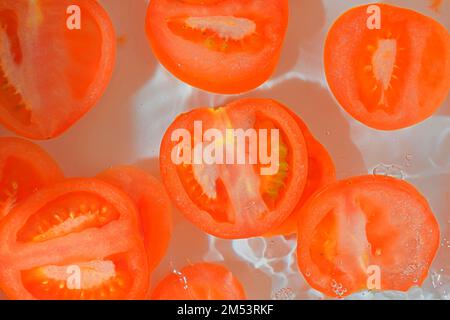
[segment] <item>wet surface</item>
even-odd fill
[[[338,16],[350,7],[364,3],[363,1],[311,0],[291,0],[290,25],[280,64],[273,78],[258,89],[241,96],[275,98],[289,106],[305,120],[313,133],[329,150],[335,161],[339,178],[370,173],[389,175],[407,180],[415,185],[428,199],[440,223],[442,236],[438,255],[422,288],[413,288],[407,293],[385,292],[376,294],[364,292],[353,295],[349,299],[401,299],[450,298],[450,104],[448,100],[434,117],[414,127],[394,132],[382,132],[370,129],[354,120],[342,110],[328,90],[323,74],[322,51],[327,29]],[[91,176],[108,167],[119,164],[136,164],[158,176],[159,172],[157,159],[160,141],[165,130],[179,113],[200,106],[213,106],[242,97],[213,95],[190,87],[171,76],[155,59],[145,38],[144,21],[147,1],[141,0],[124,1],[116,0],[101,0],[113,20],[118,37],[118,60],[112,81],[104,97],[96,107],[64,135],[54,140],[41,143],[59,162],[68,176]],[[309,287],[298,271],[295,259],[295,238],[254,239],[230,241],[213,238],[201,232],[176,212],[174,234],[168,255],[152,278],[156,282],[174,270],[178,270],[188,263],[204,261],[225,263],[243,283],[250,299],[322,299],[322,295]],[[444,2],[441,15],[428,8],[430,0],[400,1],[388,2],[418,10],[437,19],[448,28],[450,23],[450,2]],[[10,135],[4,129],[0,129],[0,135]]]

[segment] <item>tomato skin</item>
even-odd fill
[[[411,185],[404,181],[384,176],[362,176],[336,182],[323,188],[314,194],[301,209],[298,230],[298,243],[297,254],[299,267],[306,281],[315,289],[331,297],[342,297],[363,290],[367,290],[368,275],[362,265],[379,267],[381,274],[381,290],[391,290],[406,291],[416,285],[420,285],[424,281],[439,246],[439,226],[426,199]],[[345,220],[339,217],[346,215]]]
[[[246,296],[241,283],[235,278],[231,272],[221,265],[209,263],[199,263],[185,267],[180,271],[169,275],[158,283],[152,295],[152,300],[245,300]]]
[[[267,99],[242,99],[229,104],[219,110],[206,108],[200,108],[179,116],[167,130],[162,141],[160,152],[160,167],[163,182],[170,197],[176,206],[188,220],[204,231],[215,236],[226,239],[236,239],[253,237],[262,235],[286,219],[293,211],[301,196],[306,182],[307,168],[307,157],[306,144],[300,128],[294,118],[286,111],[285,107],[273,100]],[[177,129],[190,128],[194,121],[207,121],[207,115],[212,112],[224,112],[237,117],[257,112],[262,115],[276,122],[280,129],[285,132],[288,148],[291,153],[290,175],[286,185],[285,191],[276,207],[262,218],[255,219],[246,223],[236,224],[216,221],[207,210],[202,209],[199,204],[195,203],[190,197],[177,170],[177,166],[172,162],[171,155],[172,151],[176,145],[171,139],[172,132]]]
[[[304,191],[300,200],[293,212],[283,223],[266,234],[264,235],[267,237],[271,237],[279,235],[285,235],[287,236],[296,233],[300,210],[307,200],[319,189],[335,181],[336,179],[336,170],[333,160],[325,148],[311,133],[309,129],[299,116],[289,109],[287,109],[296,120],[304,135],[308,153],[308,176]]]
[[[133,278],[133,284],[129,291],[123,294],[119,299],[144,299],[148,290],[150,278],[144,245],[139,234],[138,215],[134,204],[125,193],[106,183],[96,179],[68,179],[62,182],[44,188],[35,193],[15,207],[11,213],[0,222],[0,287],[10,299],[36,299],[24,286],[21,276],[21,271],[37,267],[49,265],[68,265],[81,261],[96,260],[120,253],[126,254],[131,274]],[[88,228],[81,231],[39,242],[19,242],[18,238],[21,230],[30,223],[32,215],[52,201],[77,192],[88,193],[102,198],[119,213],[119,217],[100,228]]]
[[[272,74],[278,62],[288,23],[288,0],[236,0],[204,2],[176,2],[168,0],[154,0],[149,3],[146,21],[147,36],[155,55],[165,68],[178,78],[192,86],[211,92],[223,94],[237,94],[256,88],[267,80]],[[227,52],[215,51],[185,39],[173,33],[167,25],[167,21],[173,17],[184,17],[186,16],[200,17],[209,16],[224,16],[245,17],[249,19],[255,19],[264,30],[260,31],[264,38],[263,48],[253,52],[249,49],[242,52]],[[201,61],[196,57],[202,57]]]
[[[120,189],[129,195],[138,208],[141,226],[149,260],[149,266],[150,270],[154,270],[164,257],[167,251],[172,233],[172,219],[170,199],[167,194],[162,184],[155,178],[146,172],[135,167],[129,166],[118,166],[107,170],[99,174],[98,178]]]
[[[381,10],[381,30],[369,30],[366,26],[370,14],[366,13],[368,5],[352,8],[337,19],[329,31],[325,45],[324,56],[325,71],[329,87],[340,104],[352,117],[369,127],[380,130],[396,130],[409,127],[426,120],[440,107],[447,96],[450,88],[450,37],[446,28],[430,18],[411,10],[385,4],[375,3]],[[396,54],[389,83],[384,84],[375,80],[374,65],[376,54],[381,47],[380,40],[395,41]],[[393,42],[386,42],[388,46]]]
[[[62,180],[64,176],[60,168],[53,158],[44,150],[37,145],[23,139],[11,137],[0,137],[0,193],[6,192],[7,184],[12,182],[17,184],[14,199],[8,199],[4,203],[0,202],[0,219],[8,214],[9,210],[18,202],[22,201],[33,192],[40,188]]]
[[[0,91],[0,123],[8,129],[26,138],[38,140],[50,139],[59,136],[73,125],[99,101],[105,91],[113,73],[116,53],[116,38],[113,26],[107,14],[98,2],[93,0],[63,0],[59,1],[45,0],[31,2],[6,0],[0,4],[0,21],[5,18],[11,31],[12,50],[19,51],[10,53],[11,57],[0,63],[0,79],[8,85]],[[68,17],[67,8],[73,4],[81,8],[81,30],[69,30],[66,24]],[[42,63],[43,60],[54,62],[50,64]],[[57,78],[48,75],[58,74]],[[30,28],[31,21],[36,24]],[[16,112],[15,106],[20,107]],[[45,50],[39,47],[44,46]]]

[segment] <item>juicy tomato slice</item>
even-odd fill
[[[159,264],[164,257],[167,251],[172,233],[172,219],[170,199],[167,194],[162,184],[155,178],[143,170],[130,166],[119,166],[107,170],[98,175],[98,178],[109,183],[127,193],[136,205],[139,212],[140,222],[149,261],[149,267],[151,271]]]
[[[162,280],[156,287],[152,295],[152,300],[245,300],[246,296],[242,285],[227,268],[220,265],[208,263],[199,263],[185,267],[180,271],[175,271]]]
[[[32,1],[2,0],[0,6],[0,123],[19,134],[32,139],[50,139],[62,133],[95,105],[104,92],[112,74],[115,57],[115,37],[112,25],[106,13],[96,0],[62,0],[58,1],[48,0]],[[80,12],[68,10],[78,5]],[[80,29],[73,29],[77,22],[80,22]]]
[[[38,189],[42,187],[59,181],[63,179],[63,173],[55,161],[40,147],[35,144],[19,138],[0,137],[0,219],[7,215],[12,208],[19,202],[23,200]]]
[[[362,176],[343,181],[338,181],[318,191],[305,205],[301,210],[298,231],[298,265],[306,280],[312,287],[329,296],[342,297],[362,290],[373,289],[370,285],[377,284],[370,276],[379,276],[381,286],[380,290],[390,290],[407,291],[410,287],[421,284],[426,277],[439,245],[439,226],[425,198],[412,186],[404,181],[382,176]],[[374,274],[374,267],[379,268],[379,274]]]
[[[243,99],[215,109],[200,108],[181,115],[175,120],[166,132],[161,145],[160,162],[162,177],[169,195],[181,212],[192,222],[206,232],[218,237],[233,239],[260,236],[283,222],[294,209],[302,194],[308,172],[306,144],[301,130],[296,121],[282,105],[275,101],[267,99]],[[213,162],[197,156],[202,148],[202,154],[213,154]],[[180,153],[183,157],[182,161],[175,161]],[[240,154],[245,155],[245,159],[238,160]],[[256,153],[250,161],[252,150]],[[206,137],[211,133],[218,136]],[[216,149],[216,153],[211,150],[211,146]],[[192,157],[186,161],[185,155]],[[246,137],[243,143],[242,132]],[[264,153],[270,159],[264,159]],[[241,139],[237,138],[241,131]]]
[[[41,189],[16,206],[0,225],[0,286],[10,299],[144,299],[150,283],[146,252],[139,232],[138,215],[135,205],[125,193],[106,183],[95,179],[70,179]]]
[[[334,163],[326,148],[312,135],[309,129],[299,116],[290,110],[289,111],[296,120],[302,131],[306,143],[308,155],[308,171],[306,184],[301,198],[292,214],[279,226],[264,235],[270,237],[278,235],[290,235],[297,232],[298,221],[301,208],[310,197],[319,189],[335,181],[336,179],[336,171]]]
[[[218,93],[240,93],[257,87],[269,78],[277,65],[287,27],[288,17],[288,0],[229,0],[207,1],[161,0],[152,0],[149,5],[146,23],[147,34],[155,55],[170,72],[183,81],[193,86],[206,90]]]
[[[370,16],[367,12],[368,5],[351,9],[337,19],[328,34],[325,47],[325,71],[330,88],[341,105],[357,120],[372,128],[383,130],[394,130],[411,126],[428,118],[440,107],[448,94],[450,86],[450,37],[446,28],[430,18],[413,11],[389,5],[376,3],[381,11],[381,29],[370,30],[367,25]]]

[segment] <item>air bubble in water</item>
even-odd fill
[[[373,173],[374,175],[378,175],[387,176],[387,167],[383,165],[379,165],[377,166],[373,169]]]
[[[404,174],[401,168],[395,165],[392,165],[390,168],[389,172],[388,170],[388,175],[391,177],[399,179],[403,179],[404,178]]]
[[[399,179],[404,179],[404,173],[401,167],[396,165],[388,165],[380,164],[373,169],[372,172],[374,175],[387,176],[388,176]]]

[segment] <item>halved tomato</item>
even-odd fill
[[[107,170],[98,175],[98,178],[109,183],[127,193],[134,202],[138,209],[143,236],[149,262],[149,267],[151,271],[158,265],[165,255],[169,244],[172,232],[172,219],[170,199],[167,194],[162,184],[155,178],[146,172],[135,167],[129,166],[119,166]]]
[[[145,248],[139,231],[138,216],[135,205],[129,197],[118,189],[104,182],[94,179],[70,179],[39,190],[14,208],[10,214],[0,223],[0,286],[10,299],[137,299],[144,298],[149,288],[149,272]]]
[[[199,263],[185,267],[180,271],[175,271],[162,280],[155,289],[152,295],[152,300],[245,300],[246,296],[242,284],[233,275],[228,269],[220,265],[209,263]]]
[[[181,80],[193,86],[206,90],[218,93],[239,93],[253,89],[265,82],[272,74],[278,62],[288,23],[288,0],[223,0],[201,1],[171,0],[152,0],[149,5],[146,22],[147,35],[156,56],[167,69]]]
[[[363,290],[373,289],[406,291],[413,286],[421,284],[426,277],[439,245],[439,226],[425,198],[412,186],[406,182],[385,176],[362,176],[334,183],[318,191],[305,205],[301,210],[298,231],[298,265],[306,280],[312,287],[331,297],[342,297]],[[371,287],[378,284],[380,288]]]
[[[446,28],[430,18],[413,11],[385,4],[375,3],[380,9],[380,29],[374,24],[376,11],[368,11],[368,5],[351,9],[337,19],[328,34],[325,47],[325,71],[330,88],[341,105],[357,120],[372,128],[383,130],[396,130],[414,125],[430,117],[442,104],[448,94],[450,86],[450,36]]]
[[[302,194],[306,182],[308,163],[305,139],[296,121],[282,105],[275,101],[267,99],[243,99],[215,109],[200,108],[179,116],[167,130],[161,145],[160,160],[162,178],[170,197],[183,214],[192,222],[206,232],[218,237],[234,239],[260,236],[280,224],[292,213]]]
[[[42,148],[35,144],[19,138],[0,137],[0,219],[6,216],[17,203],[23,200],[38,189],[59,181],[63,179],[63,174],[57,163]]]
[[[268,232],[265,236],[269,237],[279,235],[290,235],[296,233],[297,229],[300,210],[311,195],[321,188],[335,181],[336,179],[336,172],[334,162],[326,149],[311,133],[309,129],[299,116],[290,110],[289,111],[296,120],[303,133],[306,143],[308,155],[308,172],[306,184],[301,198],[296,208],[290,216],[279,226]]]
[[[32,1],[2,0],[0,4],[0,123],[22,136],[34,139],[47,139],[55,137],[67,129],[96,104],[104,92],[111,77],[115,58],[115,36],[111,22],[106,13],[96,0],[48,0]],[[76,29],[78,21],[81,29]]]

